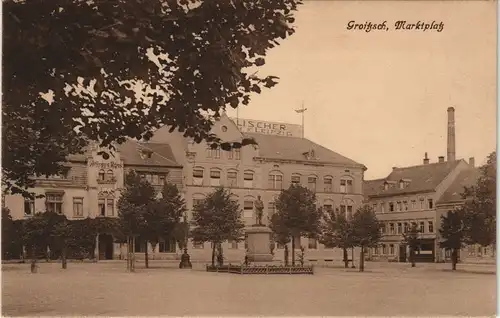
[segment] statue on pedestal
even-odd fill
[[[263,226],[262,221],[264,205],[261,199],[261,197],[262,196],[258,195],[257,200],[254,201],[254,205],[256,214],[256,221],[255,225],[258,225]]]

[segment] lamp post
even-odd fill
[[[183,253],[181,256],[181,261],[179,265],[179,268],[183,268],[184,269],[188,268],[191,269],[192,265],[190,261],[190,256],[189,256],[187,247],[188,243],[188,238],[189,226],[187,220],[187,214],[185,213],[183,217],[183,224],[185,232],[184,241],[184,248]]]
[[[351,268],[356,268],[354,262],[354,247],[352,247],[352,257],[351,255],[352,259],[351,265],[352,264]]]

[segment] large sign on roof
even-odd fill
[[[284,123],[276,122],[271,122],[259,120],[246,119],[238,118],[240,119],[231,118],[237,125],[241,132],[246,133],[256,133],[270,135],[275,135],[291,137],[301,137],[302,133],[302,128],[300,125]]]

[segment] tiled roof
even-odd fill
[[[457,160],[449,162],[426,164],[415,166],[399,168],[394,168],[387,178],[378,180],[365,181],[365,186],[367,189],[371,189],[369,194],[365,193],[365,195],[373,196],[384,195],[384,196],[418,192],[433,191],[457,166],[461,160]],[[402,190],[399,186],[399,180],[408,180],[408,183]],[[386,190],[384,190],[384,184],[387,180],[393,186]]]
[[[468,169],[461,172],[460,173],[450,187],[444,192],[442,196],[436,204],[441,204],[457,202],[463,201],[462,193],[463,193],[465,187],[469,187],[475,184],[480,176],[481,173],[479,169],[475,168],[472,169]]]
[[[356,162],[333,151],[304,138],[279,136],[275,135],[268,135],[252,133],[245,133],[245,136],[252,137],[257,141],[259,150],[259,155],[264,158],[273,159],[291,160],[306,161],[307,159],[304,154],[305,153],[314,150],[316,159],[314,161],[340,164],[360,166],[364,166]]]
[[[85,154],[71,154],[67,156],[67,160],[71,162],[86,162],[87,160],[87,155]]]
[[[363,183],[363,192],[364,196],[368,196],[376,194],[381,190],[379,189],[383,189],[383,186],[385,179],[376,179],[372,180],[365,180]]]
[[[157,166],[182,167],[176,161],[169,144],[163,143],[145,143],[129,140],[117,147],[121,157],[126,165],[134,165]],[[144,156],[144,151],[151,151],[151,157]]]

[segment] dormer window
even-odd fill
[[[399,184],[399,188],[402,189],[406,188],[405,187],[405,184],[403,180],[400,180]]]
[[[384,184],[384,190],[388,190],[389,189],[389,185],[386,181]]]
[[[142,159],[148,159],[152,157],[153,152],[150,150],[143,150],[142,149],[141,154]]]
[[[307,160],[310,160],[315,159],[315,151],[311,149],[312,150],[303,153],[303,154]]]

